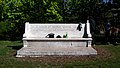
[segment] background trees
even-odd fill
[[[114,8],[116,9],[120,8],[119,6],[120,2],[117,2],[117,6],[116,4],[112,4],[108,3],[108,4],[98,2],[100,1],[98,0],[0,0],[0,38],[3,39],[7,39],[12,40],[21,39],[24,32],[24,23],[28,21],[29,22],[34,23],[38,22],[43,23],[53,22],[51,23],[73,23],[86,22],[87,17],[89,16],[93,16],[97,24],[103,23],[104,25],[104,20],[107,19],[112,20],[110,21],[116,20],[118,23],[119,13],[117,17],[118,18],[115,18],[113,15],[113,13],[117,13],[115,12],[110,10]],[[113,7],[113,5],[115,6],[117,7]]]

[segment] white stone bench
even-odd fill
[[[58,45],[65,46],[63,45],[67,46],[65,45],[69,46],[69,45],[71,46],[73,42],[74,45],[73,46],[77,45],[78,47],[78,45],[81,46],[91,46],[91,43],[92,39],[90,38],[83,38],[85,26],[85,24],[82,24],[82,26],[81,31],[77,30],[77,28],[79,24],[34,24],[26,23],[25,28],[25,34],[23,35],[24,39],[23,37],[24,45],[24,47],[29,46],[31,45],[32,47],[33,45],[32,43],[32,45],[30,44],[27,42],[31,42],[31,40],[33,44],[34,43],[35,44],[34,47],[36,44],[35,43],[39,44],[41,46],[45,46],[46,44],[49,45],[56,45],[56,43],[58,47]],[[55,34],[55,38],[46,38],[46,37],[49,33],[53,33]],[[63,37],[63,35],[65,35],[67,31],[68,35],[68,38],[56,38],[57,35],[59,35]],[[45,43],[41,41],[46,41],[46,43]],[[60,42],[60,41],[64,41],[65,42]],[[35,41],[37,42],[33,42],[34,41]],[[88,33],[90,33],[89,31]]]
[[[57,47],[62,47],[63,49],[67,47],[72,47],[70,48],[74,47],[72,48],[77,47],[91,47],[91,42],[92,40],[90,32],[89,22],[85,23],[87,24],[83,24],[80,26],[82,26],[81,31],[77,30],[77,28],[79,24],[40,24],[28,23],[28,21],[25,25],[25,32],[23,36],[23,42],[24,48],[37,48],[41,49],[40,48],[44,49],[45,48],[51,48],[51,47],[55,49]],[[47,38],[46,37],[49,33],[53,33],[56,35],[54,36],[55,38]],[[62,36],[66,34],[67,32],[68,34],[68,38],[57,38],[56,37],[57,35],[61,35],[59,36],[64,37]],[[23,52],[22,51],[24,50],[19,50],[17,53],[18,58],[19,56],[23,56]],[[85,25],[86,25],[86,31],[88,32],[86,32],[88,36],[88,38],[83,38],[83,37],[85,30]],[[45,54],[42,55],[50,55],[52,54],[50,54],[45,53]],[[64,55],[68,54],[66,53],[62,54]],[[51,55],[56,55],[56,53],[55,54],[51,53],[53,54]],[[59,54],[59,53],[57,54],[58,56]],[[69,53],[68,55],[70,55]],[[26,53],[27,55],[27,52]],[[41,56],[41,53],[40,54]],[[60,54],[61,56],[61,53]]]

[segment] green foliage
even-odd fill
[[[118,20],[119,20],[120,17],[116,19],[117,18],[113,18],[112,12],[109,11],[112,9],[112,6],[105,4],[101,4],[100,5],[99,0],[66,0],[66,2],[63,1],[65,0],[0,0],[0,28],[3,28],[0,31],[0,36],[3,36],[8,38],[9,39],[14,38],[11,36],[15,36],[13,37],[21,39],[24,32],[24,24],[26,21],[34,23],[35,22],[47,23],[50,22],[86,22],[87,17],[89,16],[93,16],[97,23],[98,23],[102,22],[102,24],[107,17],[108,19],[109,17],[110,21],[115,19]],[[119,8],[120,1],[118,1],[118,5],[117,7]],[[11,33],[13,34],[10,34]]]
[[[51,2],[49,6],[49,9],[48,7],[46,11],[48,12],[46,13],[45,14],[46,18],[47,16],[48,21],[53,22],[58,22],[62,21],[62,17],[59,12],[61,11],[57,5],[57,2]],[[44,3],[45,5],[47,4],[45,3]]]
[[[66,15],[67,19],[68,17],[71,22],[71,19],[75,21],[76,22],[80,22],[81,21],[82,22],[86,22],[87,17],[89,16],[93,16],[93,18],[95,13],[96,15],[96,13],[95,9],[97,5],[96,5],[98,2],[98,0],[68,0],[65,5],[66,5],[65,7],[65,11],[67,14]],[[84,21],[84,20],[85,20],[86,21]]]
[[[2,5],[2,10],[0,12],[1,12],[1,16],[0,20],[1,18],[1,23],[0,24],[3,24],[1,25],[0,26],[3,30],[0,31],[0,32],[5,35],[3,37],[7,38],[6,37],[9,39],[12,39],[13,37],[14,41],[16,37],[17,38],[18,37],[19,39],[22,35],[23,34],[24,26],[23,26],[26,21],[29,21],[30,17],[30,12],[31,8],[35,8],[33,7],[34,5],[34,1],[32,0],[7,0],[0,2]],[[28,11],[28,13],[25,12]],[[21,36],[19,36],[20,34]]]
[[[27,20],[26,17],[27,15],[24,13],[28,7],[29,10],[29,5],[31,9],[32,7],[33,9],[34,1],[28,0],[29,1],[21,0],[12,0],[10,1],[3,2],[3,8],[2,19],[5,20],[6,20],[6,19],[11,21],[14,22],[20,22],[20,20]],[[25,4],[25,8],[24,6]]]

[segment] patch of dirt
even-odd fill
[[[112,57],[111,53],[104,49],[103,48],[93,47],[96,51],[97,49],[97,53],[98,53],[95,58],[100,59],[107,59]]]
[[[61,63],[59,62],[64,63],[65,63],[77,61],[83,61],[81,62],[91,61],[89,60],[94,61],[101,59],[105,60],[112,57],[111,54],[104,49],[103,48],[93,47],[96,51],[97,49],[97,53],[99,54],[95,55],[83,56],[49,56],[35,57],[29,57],[17,58],[18,60],[32,62],[37,62],[50,63],[52,62],[57,63]]]

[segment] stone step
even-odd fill
[[[48,55],[97,55],[97,51],[91,47],[78,47],[64,46],[66,47],[61,46],[57,46],[55,47],[24,47],[21,49],[17,51],[17,56],[15,57],[26,57],[24,56],[36,57]]]

